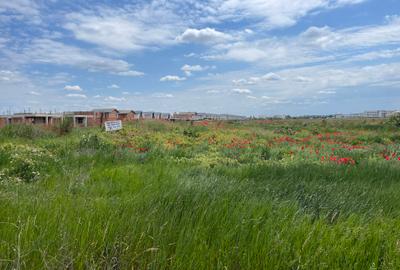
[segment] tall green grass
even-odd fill
[[[64,137],[39,137],[29,143],[55,153],[58,160],[54,163],[48,163],[43,179],[30,183],[15,183],[11,181],[0,181],[0,269],[396,269],[400,268],[400,168],[392,163],[367,162],[354,166],[341,166],[300,162],[287,163],[245,164],[238,166],[219,165],[212,168],[178,163],[161,152],[138,153],[107,143],[98,129],[76,130]],[[186,130],[200,135],[209,129],[192,128],[188,125],[160,127],[159,123],[144,127],[150,132],[174,132],[181,134]],[[9,139],[21,144],[21,138]],[[258,127],[245,127],[251,130]]]

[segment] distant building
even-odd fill
[[[161,113],[161,119],[164,120],[169,120],[171,116],[169,113]]]
[[[48,126],[57,124],[61,122],[63,117],[62,114],[39,113],[38,113],[17,113],[17,114],[5,116],[0,117],[1,118],[0,123],[0,127],[10,124],[25,124],[42,125],[46,125]]]
[[[135,120],[135,115],[136,115],[135,111],[131,110],[119,110],[118,113],[118,120],[120,120],[126,122],[130,122]]]
[[[141,111],[135,111],[135,117],[134,115],[135,120],[138,120],[143,119],[143,112]]]
[[[142,119],[148,119],[146,120],[153,119],[154,119],[154,112],[143,112],[142,115]]]
[[[391,110],[377,110],[375,111],[366,111],[362,113],[343,114],[337,114],[336,113],[335,118],[387,118],[394,114],[397,111]]]
[[[161,117],[162,113],[158,112],[155,112],[154,115],[154,119],[161,119]]]
[[[174,113],[171,117],[172,120],[196,121],[203,120],[215,120],[219,121],[228,120],[245,120],[248,118],[244,116],[233,115],[227,114],[218,114],[206,113],[186,112],[181,112],[179,113]]]
[[[171,118],[173,120],[189,121],[194,120],[199,120],[196,117],[197,113],[195,112],[174,112]]]

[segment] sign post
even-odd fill
[[[116,120],[118,121],[107,121],[104,123],[105,127],[105,130],[108,132],[120,130],[122,129],[122,121],[120,120]]]

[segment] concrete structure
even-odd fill
[[[225,114],[198,113],[194,112],[181,112],[172,114],[168,113],[154,112],[146,112],[130,110],[118,110],[114,108],[108,108],[104,109],[95,109],[91,111],[75,111],[65,112],[61,114],[41,113],[16,113],[18,114],[0,116],[0,127],[10,124],[33,124],[52,125],[59,123],[65,119],[71,119],[74,127],[78,127],[103,126],[106,121],[112,121],[119,120],[127,122],[141,119],[146,120],[154,119],[159,120],[177,120],[188,121],[211,120],[244,120],[248,117]]]
[[[4,126],[10,124],[23,124],[44,125],[54,125],[59,123],[62,121],[63,115],[61,114],[39,113],[18,113],[13,115],[3,116],[1,117],[0,126]]]
[[[243,120],[247,119],[247,117],[235,115],[225,114],[220,114],[202,113],[188,112],[184,112],[182,113],[174,113],[171,118],[173,120],[195,121],[204,120],[215,120],[219,121],[230,120]]]
[[[196,117],[197,113],[195,112],[176,112],[172,114],[171,120],[174,120],[189,121],[194,120],[200,120]]]
[[[154,112],[142,112],[142,119],[148,119],[146,120],[150,119],[154,119]]]
[[[135,111],[135,120],[138,120],[143,119],[143,112],[141,111]]]
[[[336,113],[335,118],[387,118],[394,114],[397,111],[391,110],[377,110],[375,111],[366,111],[362,113],[344,114],[337,114]]]
[[[74,112],[65,112],[64,114],[64,118],[68,118],[72,119],[73,125],[75,127],[85,127],[92,126],[96,125],[96,122],[94,118],[94,113],[91,111],[76,111]]]
[[[162,113],[160,112],[154,112],[154,119],[161,119],[161,117]]]
[[[169,120],[171,116],[169,113],[161,113],[161,119],[164,120]]]

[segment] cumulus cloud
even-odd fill
[[[83,89],[78,85],[66,85],[64,88],[64,90],[71,91],[83,91]]]
[[[170,81],[183,81],[187,79],[185,77],[181,77],[173,75],[168,75],[166,76],[165,76],[161,78],[160,79],[161,82]]]
[[[123,97],[119,97],[109,96],[104,99],[105,101],[114,102],[122,102],[126,101],[126,98]]]
[[[0,13],[10,12],[30,16],[34,16],[39,15],[39,7],[37,3],[35,1],[31,0],[13,0],[11,1],[0,1]]]
[[[117,89],[121,88],[117,85],[115,84],[111,84],[113,85],[110,85],[106,88],[113,89]]]
[[[336,94],[336,91],[330,90],[321,90],[317,92],[319,93],[317,94],[329,94],[327,95],[332,94]]]
[[[298,77],[295,77],[294,81],[295,79],[295,81],[305,83],[310,82],[313,80],[308,77],[300,76],[296,76]]]
[[[243,94],[251,94],[252,92],[251,90],[242,88],[237,88],[230,90],[234,93]]]
[[[175,97],[171,94],[165,93],[156,93],[152,95],[152,97],[159,98],[171,98]]]
[[[216,47],[207,54],[201,57],[207,60],[232,60],[253,63],[270,68],[289,66],[296,66],[308,64],[317,64],[325,62],[329,62],[340,61],[344,62],[367,61],[382,58],[390,58],[400,55],[396,48],[382,48],[382,46],[391,46],[400,44],[400,19],[391,19],[380,25],[370,25],[362,27],[352,27],[340,29],[335,29],[327,26],[319,27],[314,26],[307,29],[297,36],[292,36],[260,38],[249,41],[244,40],[236,42],[227,43],[222,46]],[[366,53],[365,50],[371,50]]]
[[[278,81],[283,80],[283,78],[277,74],[275,73],[268,73],[263,76],[262,77],[263,80],[268,81]]]
[[[209,67],[207,66],[204,67],[199,65],[191,65],[185,64],[181,69],[185,74],[187,76],[191,76],[193,72],[198,72],[203,71],[209,69]]]
[[[74,98],[86,99],[87,97],[86,95],[82,94],[68,94],[65,96],[69,97]]]
[[[177,41],[185,42],[202,43],[213,43],[226,41],[231,39],[233,38],[229,35],[224,33],[216,30],[212,28],[197,29],[187,28],[181,35],[177,37]]]
[[[47,39],[34,39],[30,44],[30,45],[23,49],[22,54],[14,54],[13,57],[16,61],[23,62],[32,62],[42,64],[51,64],[65,66],[71,66],[87,70],[93,72],[107,72],[118,75],[125,76],[141,76],[143,73],[131,70],[131,64],[125,61],[102,56],[93,53],[80,48],[64,44],[58,41]]]
[[[321,0],[317,1],[309,0],[300,1],[284,0],[277,1],[275,0],[267,0],[263,1],[257,0],[244,0],[240,1],[234,0],[218,1],[210,1],[212,6],[217,10],[218,17],[222,19],[227,18],[239,20],[242,19],[249,19],[261,21],[263,26],[267,28],[277,28],[290,26],[296,24],[299,19],[311,13],[319,10],[337,8],[347,5],[354,5],[367,1],[365,0]]]
[[[145,73],[139,71],[129,70],[130,71],[126,71],[114,73],[117,75],[131,77],[140,77],[146,74],[143,74]]]
[[[210,94],[217,94],[221,92],[222,91],[216,90],[207,90],[207,93]]]
[[[166,45],[174,43],[174,39],[178,32],[179,26],[177,15],[166,7],[161,5],[143,2],[121,8],[102,7],[95,10],[85,10],[78,12],[67,14],[67,21],[64,25],[64,28],[71,31],[77,39],[111,49],[121,51],[141,50],[151,47],[157,47],[161,45]]]
[[[38,92],[34,91],[30,91],[29,94],[35,96],[39,96],[42,95]]]

